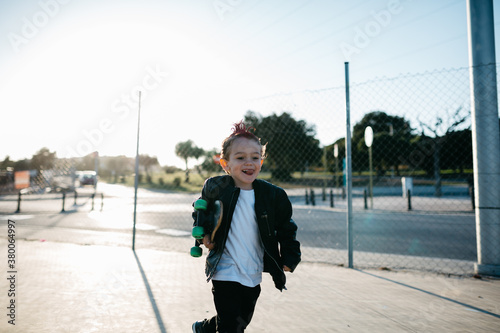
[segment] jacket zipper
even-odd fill
[[[261,218],[265,219],[266,221],[266,223],[268,231],[268,236],[271,236],[271,232],[269,223],[268,218],[267,212],[265,210],[261,216]]]
[[[264,248],[264,250],[268,257],[270,257],[278,269],[284,274],[283,268],[279,266],[278,262],[276,261],[274,257],[270,255],[265,246],[263,246]],[[269,223],[268,216],[266,211],[264,211],[261,216],[264,220],[265,218],[268,231],[268,236],[271,236],[271,231]],[[286,286],[284,284],[282,289],[287,290]]]

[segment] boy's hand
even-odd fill
[[[210,241],[210,235],[205,235],[203,239],[203,245],[209,250],[210,250],[214,249],[215,245],[215,243]]]
[[[284,272],[285,271],[291,272],[292,271],[288,266],[284,265],[283,268]]]

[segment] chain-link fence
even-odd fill
[[[74,160],[68,159],[59,159],[55,158],[50,160],[50,165],[44,168],[20,171],[12,171],[6,172],[8,176],[1,190],[0,208],[0,212],[5,213],[14,212],[18,213],[43,212],[49,213],[60,212],[76,211],[87,205],[92,209],[99,204],[102,204],[102,194],[96,192],[97,178],[95,171],[77,171]],[[26,173],[26,181],[23,183],[16,182],[16,178],[21,178],[17,173]]]
[[[352,138],[352,246],[354,267],[371,267],[397,269],[412,269],[452,274],[471,274],[478,259],[476,234],[469,67],[378,79],[350,85],[350,101]],[[244,116],[245,122],[255,127],[255,132],[267,146],[267,154],[260,177],[285,188],[294,207],[294,219],[299,226],[298,237],[302,245],[303,260],[348,265],[348,236],[347,215],[348,199],[345,155],[346,117],[345,87],[279,94],[247,101],[241,110],[248,110]],[[179,192],[175,189],[185,181],[183,172],[170,181],[168,171],[160,176],[143,177],[150,189],[139,189],[137,204],[134,210],[134,192],[131,181],[131,162],[115,163],[120,166],[127,164],[130,172],[121,171],[108,179],[113,184],[99,183],[97,193],[106,193],[94,203],[89,194],[85,202],[70,198],[73,211],[87,213],[77,218],[86,228],[113,230],[127,233],[122,238],[124,246],[132,243],[132,227],[135,223],[135,248],[150,247],[188,252],[195,240],[190,236],[192,225],[192,203],[199,195],[203,178],[221,173],[220,167],[215,168],[210,155],[207,160],[190,172],[190,184],[196,183],[196,177],[200,178],[198,190]],[[50,174],[35,179],[39,187],[74,173],[74,166],[66,162]],[[3,213],[15,210],[15,200],[5,200],[4,196],[0,202]],[[59,195],[51,210],[58,211],[62,203]],[[495,242],[486,245],[494,249],[499,248],[498,237]],[[26,204],[23,208],[28,211],[37,211]],[[101,158],[100,170],[107,170]],[[48,207],[46,203],[38,202],[39,206]],[[141,174],[147,173],[143,167]]]
[[[476,231],[474,210],[473,169],[469,68],[464,68],[378,79],[350,86],[350,102],[352,133],[353,235],[354,267],[383,267],[413,269],[462,274],[474,272],[473,266],[477,259]],[[297,205],[294,213],[300,227],[299,236],[303,244],[306,259],[319,260],[343,265],[347,264],[347,252],[345,147],[346,125],[345,87],[281,94],[251,101],[246,119],[257,127],[256,134],[268,143],[269,158],[263,173],[291,192],[296,203],[309,203],[309,208]]]

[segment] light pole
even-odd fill
[[[139,150],[140,128],[140,120],[141,98],[141,90],[138,93],[138,110],[137,133],[136,153],[135,164],[135,168],[134,191],[134,201],[133,224],[133,233],[132,250],[135,251],[135,246],[136,226],[137,204],[138,179],[139,173]]]
[[[370,204],[370,208],[373,209],[373,187],[372,172],[373,168],[372,161],[372,151],[373,135],[373,131],[372,129],[369,125],[365,130],[365,143],[368,148],[369,154],[369,186]]]
[[[475,268],[476,273],[481,274],[500,276],[500,248],[499,244],[500,232],[500,191],[498,187],[500,180],[500,130],[498,124],[498,108],[494,28],[493,5],[493,0],[468,0],[467,3],[471,92],[472,132],[473,147],[476,231],[477,246],[478,250]]]
[[[336,189],[340,188],[339,187],[338,180],[338,157],[339,153],[338,144],[334,144],[334,148],[335,166],[335,179]]]

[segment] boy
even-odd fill
[[[284,190],[263,180],[257,179],[264,159],[265,147],[261,145],[260,140],[241,122],[234,125],[233,132],[223,142],[220,163],[227,175],[207,179],[204,185],[201,198],[207,200],[209,210],[216,199],[223,203],[223,215],[221,225],[212,244],[208,235],[204,236],[203,243],[210,251],[207,257],[205,273],[213,285],[212,290],[217,316],[192,324],[193,332],[243,332],[250,322],[260,293],[260,284],[262,280],[262,272],[270,272],[277,289],[284,290],[286,280],[285,271],[292,272],[301,260],[300,245],[296,238],[297,227],[292,218],[292,207]]]

